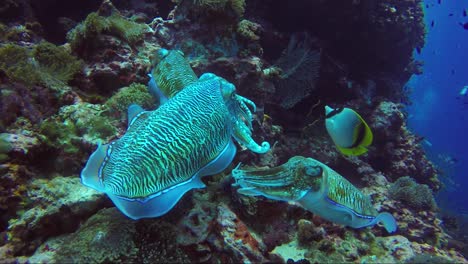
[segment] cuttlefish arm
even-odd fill
[[[317,179],[321,178],[313,176],[319,176],[322,172],[321,168],[316,166],[312,167],[303,165],[301,161],[302,157],[293,157],[286,163],[280,166],[271,168],[258,168],[240,169],[238,165],[231,173],[236,182],[234,186],[239,186],[238,193],[249,196],[264,196],[270,199],[284,201],[294,201],[298,200],[303,196],[311,189],[316,188],[318,185]],[[304,179],[303,175],[308,175],[307,179]]]
[[[254,112],[256,111],[256,107],[254,103],[250,100],[242,96],[236,95],[234,99],[236,107],[233,118],[234,120],[233,133],[233,137],[237,140],[239,144],[256,153],[266,153],[270,148],[270,144],[267,142],[262,142],[260,146],[252,137],[252,112],[248,106],[249,105],[252,107]]]

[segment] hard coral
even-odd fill
[[[130,104],[137,104],[141,106],[146,109],[150,108],[154,105],[155,101],[153,97],[149,93],[147,89],[146,85],[135,83],[130,84],[130,86],[121,88],[119,91],[106,101],[104,105],[106,107],[112,112],[117,112],[123,115],[127,110]]]
[[[405,176],[407,177],[402,177],[392,184],[389,191],[391,198],[402,201],[414,209],[419,210],[432,210],[436,209],[436,205],[431,189],[427,185],[423,184],[419,184],[414,181],[411,177]]]
[[[247,40],[252,41],[256,41],[260,39],[259,33],[263,30],[260,24],[250,21],[246,19],[242,19],[237,25],[237,32],[239,35]]]
[[[135,222],[127,218],[114,208],[109,208],[100,211],[89,219],[74,233],[64,238],[61,245],[57,248],[52,261],[58,263],[95,263],[114,262],[118,261],[123,262],[132,262],[135,260],[137,251],[133,238],[136,232]]]
[[[49,237],[64,233],[69,233],[79,226],[81,219],[95,213],[99,208],[103,206],[104,200],[102,195],[96,191],[82,185],[79,178],[75,177],[56,177],[52,180],[40,179],[35,179],[26,183],[25,194],[21,197],[22,211],[19,211],[19,215],[9,221],[7,243],[13,246],[13,255],[31,255],[41,243]]]

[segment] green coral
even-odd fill
[[[73,143],[72,139],[76,136],[77,132],[77,128],[73,123],[69,122],[63,122],[57,121],[53,119],[47,119],[42,122],[39,130],[41,134],[45,136],[43,139],[46,144],[47,145],[54,148],[61,148],[65,153],[70,154],[75,154],[79,152],[79,148]]]
[[[131,43],[135,43],[143,38],[143,34],[146,32],[147,28],[144,24],[140,24],[132,21],[121,16],[122,15],[114,14],[107,18],[110,24],[110,31],[122,37],[126,40]]]
[[[261,30],[261,26],[258,24],[248,20],[244,19],[237,24],[237,33],[244,38],[248,40],[255,41],[259,40],[260,38],[258,34],[259,34]]]
[[[24,83],[28,85],[41,84],[54,88],[60,88],[70,80],[77,73],[82,69],[82,62],[70,54],[66,48],[57,46],[53,44],[44,41],[33,47],[32,51],[28,48],[14,44],[6,44],[0,48],[0,70],[4,72],[11,80]]]
[[[428,209],[433,211],[437,207],[431,190],[428,186],[424,184],[420,184],[416,183],[414,179],[408,176],[400,178],[391,185],[389,189],[389,194],[392,199],[398,200],[403,202],[413,209],[422,210]]]
[[[199,11],[198,12],[202,13],[206,13],[206,11],[212,11],[220,13],[220,12],[224,12],[228,10],[232,11],[237,17],[242,17],[245,11],[245,4],[246,6],[245,0],[194,0],[193,3],[195,5],[195,9]]]
[[[94,116],[90,118],[90,119],[87,126],[89,135],[93,138],[107,138],[112,136],[116,134],[116,130],[114,126],[110,123],[109,119],[101,116]]]
[[[134,221],[126,217],[115,208],[109,208],[100,211],[89,219],[74,233],[64,239],[60,247],[58,248],[53,262],[58,263],[131,263],[135,261],[138,250],[135,245],[134,238],[136,231]]]
[[[32,52],[32,54],[35,60],[40,66],[41,75],[43,80],[54,79],[62,83],[66,83],[72,79],[75,74],[81,70],[83,65],[82,62],[72,55],[70,53],[66,48],[55,45],[45,41],[43,41],[35,46]]]
[[[104,106],[112,112],[118,111],[121,114],[125,114],[130,104],[134,103],[139,105],[146,109],[154,105],[155,102],[153,97],[148,93],[146,85],[141,84],[137,83],[132,83],[130,86],[122,88],[107,101]]]
[[[97,37],[99,35],[105,33],[114,34],[130,43],[134,43],[142,39],[144,34],[147,30],[147,26],[129,20],[117,13],[115,13],[108,17],[100,16],[95,12],[91,12],[84,21],[79,24],[67,34],[67,38],[70,43],[73,50],[79,50],[85,45],[92,45]]]
[[[39,83],[41,79],[40,73],[37,68],[33,63],[30,56],[30,49],[14,44],[6,44],[0,48],[0,71],[3,71],[8,77],[14,81],[22,82],[29,85]]]
[[[61,149],[64,153],[71,154],[75,154],[79,152],[79,142],[83,139],[88,142],[95,144],[99,141],[106,141],[117,133],[115,126],[110,118],[104,116],[104,110],[102,106],[85,103],[80,103],[73,105],[65,106],[60,109],[59,113],[43,121],[40,127],[40,133],[44,136],[43,141],[52,148]]]
[[[4,134],[0,134],[0,162],[3,162],[7,160],[8,158],[8,152],[11,151],[12,147],[10,143],[6,139]]]

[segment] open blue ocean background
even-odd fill
[[[437,195],[438,204],[443,212],[468,215],[468,96],[460,96],[459,94],[464,85],[468,85],[468,31],[463,28],[460,23],[468,22],[468,16],[464,16],[463,10],[468,8],[468,1],[448,1],[428,0],[424,1],[426,15],[425,20],[427,32],[425,46],[419,54],[415,51],[415,58],[424,61],[423,74],[412,77],[408,84],[412,91],[411,96],[412,104],[408,108],[410,128],[419,135],[425,138],[423,144],[429,155],[441,171],[441,179],[446,186]]]

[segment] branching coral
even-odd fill
[[[431,189],[427,185],[423,184],[419,184],[414,181],[411,177],[406,176],[400,178],[395,182],[391,186],[389,190],[390,197],[394,199],[399,200],[405,203],[409,206],[417,210],[422,210],[426,209],[433,210],[436,208],[436,203],[433,196]]]

